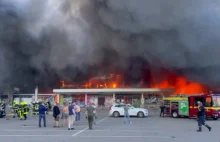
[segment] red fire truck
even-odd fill
[[[211,118],[215,120],[218,120],[216,119],[220,118],[220,94],[203,94],[201,95],[195,95],[191,96],[185,95],[177,95],[170,97],[164,97],[163,99],[165,107],[165,113],[166,115],[174,117],[174,118],[187,116],[188,117],[192,118],[197,117],[198,107],[197,101],[198,103],[198,101],[202,102],[205,107],[206,113],[206,118]]]

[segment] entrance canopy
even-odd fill
[[[102,93],[109,94],[121,94],[130,93],[134,94],[151,93],[163,93],[167,94],[167,93],[171,94],[176,90],[172,89],[165,89],[149,88],[119,88],[109,89],[103,88],[105,89],[53,89],[54,94],[55,93],[62,94],[83,94],[81,93],[86,94],[101,94],[99,93],[104,94]]]

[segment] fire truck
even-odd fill
[[[209,118],[211,118],[215,120],[219,120],[217,119],[220,118],[220,94],[204,94],[200,95],[194,95],[190,96],[186,95],[177,95],[168,97],[164,97],[163,100],[165,107],[165,113],[167,116],[171,116],[175,118],[182,117],[186,117],[195,118],[197,117],[198,107],[198,101],[202,102],[205,108],[206,114],[206,119]]]

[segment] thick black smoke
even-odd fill
[[[32,88],[37,84],[44,88],[53,87],[58,87],[59,80],[66,80],[76,82],[88,79],[90,76],[113,72],[122,72],[136,83],[144,76],[148,76],[143,68],[156,68],[165,67],[184,75],[190,80],[196,81],[213,86],[220,83],[220,75],[218,75],[220,62],[218,59],[218,53],[220,53],[219,10],[220,1],[216,0],[194,0],[193,2],[189,0],[182,1],[174,0],[99,0],[61,0],[0,0],[0,61],[1,65],[0,70],[1,75],[0,80],[1,85],[8,84],[22,88]]]
[[[195,1],[186,0],[182,1],[178,0],[134,0],[107,0],[103,2],[103,8],[98,12],[103,22],[115,31],[124,32],[135,35],[140,35],[133,41],[137,43],[136,47],[139,52],[139,55],[144,54],[145,59],[152,64],[156,64],[159,62],[154,62],[155,57],[160,61],[161,65],[174,70],[181,70],[181,73],[186,76],[190,80],[196,81],[213,86],[218,85],[220,82],[219,68],[220,62],[218,54],[220,50],[220,43],[219,39],[220,35],[219,28],[220,30],[219,21],[220,16],[219,9],[220,2],[217,0],[205,1],[207,0],[193,0]]]

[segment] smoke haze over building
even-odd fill
[[[143,67],[157,73],[160,68],[166,68],[185,76],[188,80],[197,81],[204,84],[212,86],[216,86],[220,84],[220,61],[217,56],[220,52],[220,25],[219,21],[220,17],[220,0],[183,0],[185,1],[176,0],[70,0],[0,0],[0,84],[10,83],[15,86],[31,88],[38,84],[45,88],[50,87],[56,87],[56,82],[62,79],[72,81],[80,81],[86,79],[91,76],[112,72],[125,72],[133,81],[140,80],[146,73]],[[162,78],[163,73],[157,75],[158,79]]]

